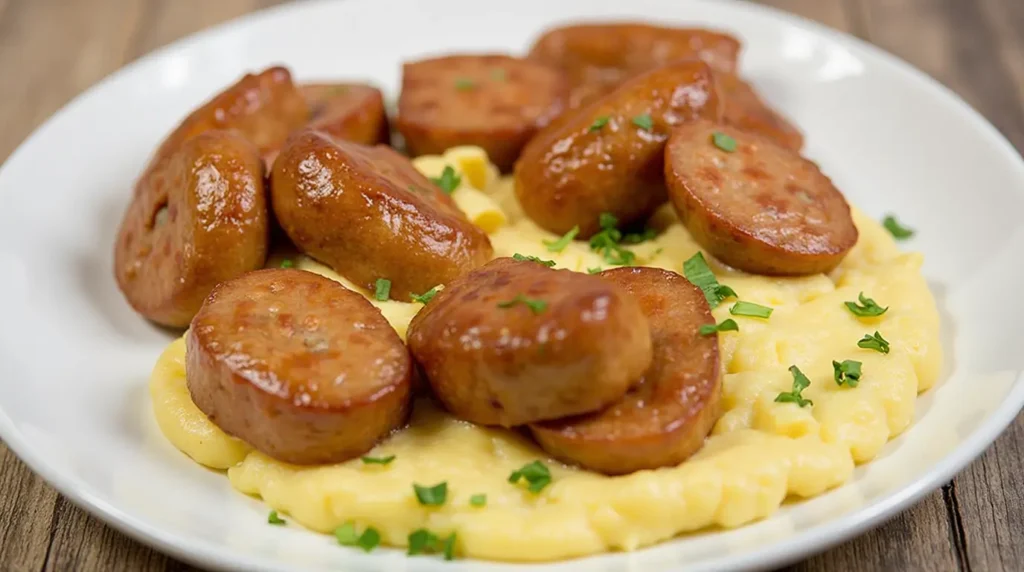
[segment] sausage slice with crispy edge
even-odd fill
[[[115,276],[119,287],[132,307],[150,320],[170,327],[186,327],[216,283],[264,266],[268,246],[268,211],[264,191],[263,166],[256,148],[241,135],[235,132],[211,131],[191,138],[172,154],[144,181],[124,214],[115,244],[114,262]]]
[[[326,132],[337,138],[368,145],[388,144],[390,135],[383,96],[380,90],[370,85],[354,83],[340,83],[338,84],[309,84],[301,86],[301,90],[309,105],[310,111],[310,121],[308,127]]]
[[[699,330],[702,325],[715,323],[710,309],[701,290],[676,273],[654,268],[614,268],[600,273],[599,277],[624,289],[637,300],[649,324],[654,359],[636,386],[623,398],[600,412],[530,425],[531,432],[544,450],[558,459],[606,474],[627,474],[638,470],[677,465],[699,450],[720,415],[721,384],[718,343],[716,335],[701,336]]]
[[[417,314],[410,325],[407,338],[411,350],[439,401],[458,418],[485,425],[513,426],[597,410],[621,398],[651,362],[651,341],[647,322],[635,300],[615,284],[586,274],[552,269],[535,262],[519,262],[503,257],[450,283]]]
[[[406,63],[403,68],[402,88],[398,104],[397,126],[411,155],[438,154],[449,148],[462,145],[475,145],[483,148],[491,161],[503,171],[509,171],[524,145],[536,132],[565,108],[569,87],[560,72],[539,63],[504,55],[453,55]]]
[[[472,224],[456,206],[452,198],[417,171],[409,160],[386,146],[370,147],[335,139],[321,132],[306,129],[290,139],[275,162],[272,174],[271,197],[276,218],[288,236],[299,249],[326,264],[359,286],[372,290],[378,279],[390,280],[390,298],[407,302],[412,294],[420,294],[439,284],[444,284],[491,259],[493,251],[487,234]]]
[[[379,311],[363,297],[324,277],[295,269],[270,269],[252,272],[217,286],[193,320],[186,338],[186,378],[193,401],[217,426],[267,455],[283,462],[306,465],[336,463],[362,455],[406,420],[410,407],[410,392],[413,367],[407,348]]]
[[[683,223],[697,242],[722,262],[750,273],[770,275],[802,275],[828,272],[838,264],[857,241],[858,235],[846,200],[814,163],[766,138],[702,120],[674,130],[665,151],[665,176],[672,202]]]
[[[711,70],[703,62],[693,60],[667,66],[634,78],[604,97],[583,108],[566,114],[536,136],[524,149],[515,169],[515,193],[525,213],[540,226],[561,235],[578,225],[580,238],[587,238],[600,230],[599,218],[602,213],[612,213],[624,226],[642,220],[667,200],[663,171],[664,145],[672,128],[697,118],[720,119],[721,108]]]
[[[718,83],[724,103],[724,122],[741,130],[758,134],[773,140],[780,145],[798,152],[802,149],[804,139],[802,132],[788,120],[768,105],[751,85],[735,74],[717,74]]]

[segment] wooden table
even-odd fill
[[[18,144],[63,104],[116,69],[162,45],[203,28],[279,2],[275,0],[0,0],[0,158],[6,158]],[[1024,0],[765,0],[769,3],[863,38],[911,62],[955,90],[999,128],[1020,149],[1024,149]],[[1020,417],[984,456],[943,488],[878,529],[796,565],[791,570],[1018,570],[1024,568],[1024,422]],[[0,570],[195,570],[131,540],[68,503],[0,443]]]

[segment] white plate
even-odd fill
[[[735,530],[691,535],[645,550],[536,567],[545,570],[710,570],[766,567],[803,557],[872,527],[946,481],[980,453],[1014,417],[1024,402],[1024,295],[1024,268],[1018,263],[1024,247],[1024,164],[1010,145],[972,109],[922,73],[868,45],[809,22],[755,6],[730,2],[532,0],[498,3],[464,0],[409,2],[352,0],[295,4],[251,16],[183,40],[114,74],[69,104],[28,139],[0,171],[0,267],[5,269],[0,296],[9,301],[0,330],[0,355],[5,371],[0,386],[0,436],[22,459],[68,497],[120,529],[180,558],[211,567],[280,570],[511,570],[512,565],[467,561],[453,564],[384,550],[368,555],[342,548],[323,535],[265,525],[266,507],[230,489],[227,479],[186,459],[159,434],[151,414],[147,388],[149,370],[172,334],[154,328],[131,311],[114,286],[111,267],[114,235],[133,182],[157,143],[187,111],[248,70],[283,61],[302,79],[332,77],[371,78],[394,94],[401,60],[441,51],[520,50],[545,26],[570,19],[640,17],[675,23],[703,23],[737,33],[746,43],[742,71],[809,134],[807,150],[854,203],[876,218],[893,211],[919,232],[907,247],[926,253],[925,273],[941,305],[948,367],[938,386],[919,399],[916,425],[887,446],[881,458],[857,470],[851,483],[814,500],[786,506],[771,519]]]

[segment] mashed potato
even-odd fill
[[[379,530],[384,544],[405,547],[409,533],[423,527],[441,536],[456,533],[456,551],[460,556],[515,561],[546,561],[612,550],[630,550],[709,526],[734,527],[771,515],[785,499],[815,496],[848,480],[856,464],[872,460],[887,441],[905,430],[912,420],[916,395],[935,383],[940,367],[939,322],[934,300],[920,272],[921,255],[900,252],[879,224],[854,212],[861,240],[832,276],[776,278],[748,275],[711,264],[721,282],[733,288],[741,299],[775,308],[769,320],[729,315],[730,301],[713,310],[717,320],[736,319],[740,331],[721,333],[724,413],[700,452],[679,466],[612,478],[564,466],[547,458],[537,446],[516,432],[479,427],[453,419],[424,400],[417,403],[410,426],[379,445],[369,456],[395,456],[388,465],[365,464],[358,459],[332,466],[298,467],[276,462],[216,428],[191,402],[184,377],[184,343],[176,340],[158,360],[150,385],[156,417],[164,434],[179,449],[203,465],[226,470],[233,488],[260,497],[281,515],[320,532],[330,532],[347,523]],[[548,252],[542,241],[556,238],[525,219],[515,203],[509,179],[500,179],[479,148],[456,148],[441,157],[423,157],[414,162],[425,175],[436,176],[449,164],[462,175],[462,183],[452,196],[472,220],[490,233],[497,257],[518,253],[556,260],[558,267],[581,271],[608,266],[584,243],[576,241],[559,253]],[[677,271],[699,249],[668,208],[650,221],[661,232],[656,239],[633,247],[638,263]],[[537,495],[507,481],[511,472],[539,458],[550,467],[554,482]],[[420,304],[397,301],[378,302],[364,292],[402,336]],[[774,402],[778,393],[792,390],[791,365],[797,365],[812,382],[802,395],[814,403],[810,406]],[[833,360],[861,360],[864,372],[857,387],[839,386],[833,379]],[[890,309],[880,318],[856,318],[842,303],[856,300],[860,291]],[[412,484],[430,486],[447,481],[448,500],[437,508],[418,504]],[[857,347],[857,340],[878,330],[892,345],[888,355]],[[351,289],[359,290],[310,258],[298,257],[296,266],[339,280]],[[469,502],[473,495],[486,495],[485,506]]]

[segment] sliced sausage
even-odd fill
[[[329,133],[334,137],[367,145],[385,144],[389,142],[389,130],[383,96],[380,90],[366,84],[311,84],[300,87],[310,109],[310,120],[309,127]]]
[[[512,426],[593,411],[621,398],[651,362],[651,342],[647,322],[635,300],[616,285],[587,274],[552,269],[535,262],[519,262],[503,257],[450,283],[412,319],[407,336],[409,346],[438,399],[457,417],[484,425]]]
[[[723,262],[751,273],[773,275],[798,275],[828,272],[836,266],[857,241],[858,233],[844,197],[814,163],[764,137],[701,120],[674,130],[665,152],[665,175],[672,202],[683,223],[698,243]],[[716,145],[716,132],[719,142],[735,142],[735,150],[730,152]]]
[[[564,234],[575,226],[580,228],[579,238],[587,238],[599,230],[600,213],[611,213],[624,225],[642,220],[667,200],[663,171],[664,144],[672,127],[700,117],[718,120],[722,112],[711,71],[703,62],[693,60],[663,67],[632,79],[608,95],[579,110],[568,113],[536,136],[524,149],[515,169],[515,193],[525,213],[540,226],[554,233]]]
[[[718,342],[715,335],[700,336],[700,325],[715,323],[702,291],[674,272],[648,267],[622,268],[601,272],[599,277],[622,288],[637,300],[649,324],[653,348],[653,360],[640,381],[625,397],[600,412],[530,425],[531,432],[547,453],[559,459],[607,474],[627,474],[638,470],[677,465],[699,450],[720,415],[721,385]]]
[[[331,280],[309,272],[291,269],[258,270],[217,286],[192,322],[186,338],[186,379],[193,401],[218,427],[277,460],[297,464],[320,464],[341,462],[361,455],[408,418],[413,367],[407,348],[379,311],[364,298]]]
[[[173,327],[186,327],[215,284],[263,266],[268,246],[268,213],[264,190],[263,166],[256,148],[240,134],[234,132],[210,131],[191,138],[167,158],[151,176],[144,179],[123,218],[115,245],[115,274],[118,285],[133,308],[154,322]]]
[[[572,84],[571,107],[581,106],[609,92],[631,77],[680,60],[701,59],[715,70],[730,73],[735,71],[741,45],[736,38],[727,34],[707,29],[661,27],[637,23],[573,24],[548,30],[537,39],[530,50],[529,58],[564,71]]]
[[[490,160],[503,171],[509,170],[526,142],[564,108],[568,94],[568,85],[558,71],[538,63],[503,55],[457,55],[406,63],[403,67],[402,87],[398,107],[397,127],[404,137],[407,148],[412,155],[438,154],[453,146],[474,145],[485,149]]]
[[[733,74],[717,74],[718,84],[724,103],[724,122],[741,130],[761,135],[770,139],[782,146],[799,152],[803,145],[803,134],[785,118],[765,103],[751,85]]]
[[[451,198],[415,169],[409,160],[386,146],[370,147],[335,139],[321,132],[306,129],[291,138],[274,164],[271,183],[273,209],[282,228],[299,249],[323,262],[359,286],[372,289],[378,279],[391,280],[391,298],[408,302],[410,294],[420,294],[439,284],[444,284],[491,259],[493,250],[486,234],[467,220]]]

